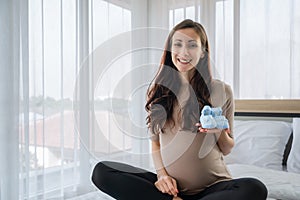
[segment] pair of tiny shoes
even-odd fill
[[[215,128],[220,129],[225,129],[229,128],[228,120],[222,115],[222,111],[221,107],[211,108],[210,106],[206,105],[205,105],[202,110],[201,112],[200,121],[202,128],[211,129]]]

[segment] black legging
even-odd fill
[[[98,163],[93,170],[92,179],[93,183],[103,192],[118,200],[172,200],[173,196],[161,192],[156,188],[154,184],[157,180],[156,174],[145,170],[121,163],[106,161]],[[264,184],[258,180],[253,178],[242,178],[240,179],[234,179],[217,183],[194,195],[184,195],[179,193],[178,196],[185,200],[222,200],[226,199],[235,200],[265,200],[267,197],[267,190]]]

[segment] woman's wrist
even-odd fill
[[[232,136],[231,132],[226,132],[227,135],[232,139],[233,139],[233,134]]]
[[[168,173],[163,169],[159,170],[157,170],[157,177],[158,179],[164,176],[168,176]]]
[[[233,135],[231,134],[231,130],[230,129],[226,129],[222,132],[231,138],[232,139],[233,139]]]

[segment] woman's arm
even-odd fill
[[[229,129],[227,130],[222,130],[222,132],[216,135],[219,137],[218,140],[218,145],[223,154],[226,155],[230,153],[234,145],[233,133],[233,129],[234,111],[234,104],[233,93],[230,86],[229,85],[225,85],[225,91],[226,101],[222,108],[223,112],[223,113],[228,120],[229,124]]]
[[[219,130],[221,129],[206,129],[202,128],[200,123],[197,123],[196,125],[201,133],[215,134],[215,135],[217,139],[217,144],[224,156],[230,153],[234,145],[234,141],[232,137],[229,129]]]
[[[164,167],[160,151],[160,144],[159,140],[152,140],[152,154],[154,165],[157,173],[157,177],[158,179],[156,183],[155,181],[155,187],[156,185],[157,189],[164,193],[167,193],[176,197],[178,193],[177,184],[175,179],[168,175],[168,174]]]
[[[159,140],[152,140],[152,156],[154,164],[157,174],[158,178],[161,176],[168,175],[165,169],[163,164],[162,159],[160,152],[160,144]]]
[[[229,134],[230,134],[230,130],[222,130],[220,134],[219,132],[217,135],[219,138],[218,137],[218,141],[217,143],[219,147],[223,154],[224,155],[226,155],[230,153],[232,148],[233,148],[234,144],[234,140],[233,139]]]

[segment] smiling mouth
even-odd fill
[[[193,60],[189,59],[188,60],[186,59],[181,59],[179,58],[177,59],[180,63],[184,64],[188,64]]]

